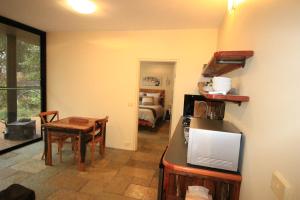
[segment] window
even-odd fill
[[[0,152],[6,151],[41,139],[40,122],[38,114],[46,108],[45,93],[45,37],[45,33],[33,28],[8,19],[0,16],[0,121]]]

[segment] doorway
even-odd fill
[[[162,153],[169,140],[170,127],[172,116],[173,94],[174,90],[175,70],[176,62],[170,61],[141,61],[140,64],[139,91],[138,120],[138,125],[137,147],[138,151],[144,151],[149,152]]]

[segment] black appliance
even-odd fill
[[[200,95],[195,95],[185,94],[184,97],[184,101],[183,116],[192,116],[194,115],[195,101],[205,101],[205,97]]]

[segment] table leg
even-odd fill
[[[106,144],[106,125],[105,127],[104,134],[103,137],[104,135],[103,140],[103,152],[102,152],[104,156]]]
[[[45,165],[47,162],[47,148],[48,150],[47,145],[47,140],[48,142],[47,133],[47,129],[45,129],[41,132],[44,142],[44,148],[43,155],[41,159],[45,159]]]
[[[46,138],[48,139],[45,139],[45,144],[48,144],[44,147],[46,147],[45,154],[46,157],[45,158],[46,165],[50,165],[51,167],[52,163],[52,148],[51,135],[52,137],[51,131],[46,130],[48,131],[44,132],[46,133]]]
[[[79,153],[80,151],[79,165],[78,167],[80,171],[84,171],[85,169],[85,161],[86,147],[86,143],[85,139],[84,134],[80,132],[79,137]]]

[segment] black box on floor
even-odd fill
[[[27,121],[18,121],[10,123],[6,125],[6,131],[5,136],[4,134],[5,139],[16,140],[20,140],[33,139],[36,134],[36,121],[34,120],[31,120]]]
[[[34,191],[23,186],[18,184],[13,184],[4,190],[0,192],[0,200],[35,200],[35,193]]]

